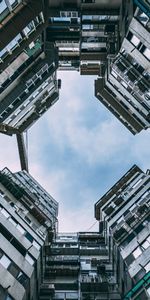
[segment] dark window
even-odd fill
[[[25,220],[29,223],[31,223],[31,220],[26,216],[25,215]]]
[[[134,277],[134,282],[136,282],[136,283],[143,278],[145,274],[145,270],[141,269]]]
[[[128,36],[127,34],[127,39],[130,41],[132,39],[133,35],[129,30]]]
[[[13,298],[9,295],[7,293],[5,300],[13,300]]]
[[[123,72],[127,69],[126,68],[121,62],[118,62],[117,65],[119,69]]]
[[[29,92],[34,86],[34,84],[31,84],[28,88]]]
[[[20,99],[18,98],[12,103],[14,106],[20,102]]]
[[[5,110],[1,115],[1,117],[5,117],[7,114],[7,112]]]
[[[0,228],[0,232],[6,239],[10,241],[10,240],[12,237],[12,236],[9,232],[9,231],[5,229],[5,227],[1,224]]]
[[[11,200],[6,194],[4,197],[7,202],[10,202]]]
[[[2,87],[0,87],[0,92],[1,94],[4,90],[4,88]]]
[[[144,69],[140,64],[138,67],[137,65],[137,70],[141,73],[145,72],[144,71]]]
[[[0,298],[1,300],[5,300],[6,298],[6,291],[2,288],[4,287],[0,286]]]
[[[133,255],[134,254],[130,254],[126,259],[126,264],[129,266],[135,259]]]
[[[129,79],[134,82],[136,80],[136,76],[131,72],[129,71],[127,74]]]
[[[28,277],[24,274],[21,272],[20,272],[17,277],[17,280],[25,287],[27,285],[28,281]]]
[[[123,228],[121,228],[114,233],[114,238],[117,240],[121,238],[119,237],[121,237],[126,233],[128,232]]]
[[[105,212],[108,216],[109,215],[113,212],[114,208],[111,206],[109,207],[105,210]]]
[[[105,27],[105,32],[107,33],[111,33],[115,32],[115,25],[109,24],[108,23]]]
[[[3,252],[0,248],[0,259],[3,255]]]
[[[147,87],[144,86],[146,85],[144,85],[140,82],[139,81],[138,85],[141,91],[144,92],[147,90]]]
[[[30,242],[33,242],[33,237],[27,232],[26,231],[25,236]]]
[[[36,84],[41,81],[40,77],[36,78],[37,79],[33,82]]]
[[[7,113],[11,112],[12,109],[9,107],[7,109]]]
[[[133,216],[129,217],[126,221],[126,223],[130,226],[135,220],[135,218],[136,217]]]
[[[118,206],[123,202],[125,201],[120,197],[118,198],[113,202]]]
[[[82,3],[95,3],[95,0],[82,0]]]
[[[148,211],[148,206],[147,208],[146,204],[143,205],[138,208],[138,212],[139,214],[143,214],[143,213]]]
[[[49,72],[45,71],[46,72],[42,73],[41,77],[44,78],[47,74]]]
[[[146,47],[143,45],[140,50],[141,54],[142,53],[146,50]]]
[[[140,232],[141,232],[144,227],[141,223],[134,231],[138,234]]]
[[[11,80],[9,79],[8,79],[1,85],[4,87],[6,87],[10,84]]]
[[[9,267],[8,270],[16,279],[20,271],[20,269],[12,262]]]
[[[27,94],[25,93],[27,92],[24,92],[19,96],[21,100],[25,99]]]
[[[12,236],[14,235],[11,235],[7,229],[1,224],[0,228],[0,232],[9,242],[10,240],[11,245],[12,244],[24,257],[26,253],[26,249]]]
[[[14,238],[11,242],[11,243],[24,257],[26,254],[26,249],[15,239]]]

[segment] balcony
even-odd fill
[[[128,300],[133,298],[136,293],[138,293],[139,290],[142,289],[150,284],[150,272],[148,272],[133,288],[134,289],[132,289],[127,293],[123,299],[124,300]]]
[[[65,277],[66,280],[67,275],[70,279],[70,276],[77,276],[79,272],[80,268],[79,266],[65,265],[54,265],[50,267],[46,267],[45,278],[49,278],[53,279],[59,277]]]
[[[98,282],[92,281],[90,282],[81,282],[81,290],[82,294],[84,292],[88,293],[86,292],[90,293],[88,292],[97,293],[101,292],[105,293],[108,293],[109,289],[109,286],[107,282]]]
[[[52,299],[52,296],[53,298],[55,292],[55,288],[54,284],[44,284],[44,282],[41,286],[40,291],[39,300],[48,300]]]
[[[73,300],[78,300],[78,292],[72,291],[66,291],[68,292],[64,291],[66,292],[60,291],[61,292],[56,291],[53,300],[62,300],[66,299]]]
[[[108,256],[108,250],[105,246],[104,248],[100,247],[95,247],[93,244],[93,247],[84,246],[80,246],[80,250],[78,251],[80,251],[80,255],[90,255],[94,256],[92,255],[104,256]]]

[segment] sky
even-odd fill
[[[94,231],[98,230],[98,224],[94,217],[94,205],[100,198],[105,193],[109,190],[113,184],[131,168],[133,164],[137,164],[145,172],[150,166],[150,130],[144,131],[134,136],[102,105],[94,96],[94,76],[82,76],[77,72],[58,72],[58,78],[62,78],[62,86],[59,100],[32,126],[28,132],[28,146],[29,170],[31,174],[59,203],[59,232]],[[20,171],[20,166],[17,145],[15,136],[11,137],[0,134],[0,170],[6,166],[13,172]]]

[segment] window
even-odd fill
[[[20,271],[16,279],[24,286],[25,286],[25,282],[26,283],[28,278],[27,277],[24,273]]]
[[[150,236],[148,236],[147,240],[149,243],[150,245]]]
[[[17,224],[16,228],[20,231],[21,234],[24,234],[25,232],[24,228],[18,224]]]
[[[142,252],[140,248],[139,246],[138,249],[137,247],[135,251],[132,252],[134,253],[132,253],[135,258],[138,258],[142,253]]]
[[[26,249],[12,236],[11,235],[11,240],[10,241],[13,246],[14,246],[24,257],[26,253]],[[8,238],[8,232],[7,235],[4,236],[8,239],[7,236]],[[3,232],[4,234],[4,229]]]
[[[0,260],[1,265],[3,265],[3,267],[7,269],[9,266],[11,262],[11,260],[5,255],[3,255]]]
[[[38,250],[40,250],[40,245],[35,241],[33,241],[33,246]]]
[[[2,0],[0,4],[0,15],[7,7],[7,6],[4,0]]]
[[[143,53],[150,61],[150,49],[146,48],[143,52]]]
[[[95,3],[95,0],[82,0],[82,3]]]
[[[13,277],[17,278],[18,275],[20,271],[20,269],[12,262],[9,267],[8,270],[12,275]]]
[[[111,74],[116,78],[119,76],[112,70]]]
[[[2,257],[0,254],[1,259],[0,258],[0,262],[5,268],[6,269],[7,269],[13,277],[17,279],[22,285],[24,285],[23,283],[27,280],[27,276],[21,272],[18,266],[13,262],[5,255],[3,255],[3,253],[0,249],[0,253],[1,255],[2,253]],[[7,298],[10,299],[12,298]],[[1,296],[1,293],[0,295]],[[1,297],[0,298],[1,300]]]
[[[7,218],[9,218],[10,214],[3,208],[2,207],[1,213]]]
[[[133,37],[131,39],[132,44],[133,44],[137,47],[139,45],[140,41],[134,34]]]
[[[23,31],[25,35],[29,35],[34,29],[34,25],[33,21],[29,23],[23,30]]]
[[[146,273],[150,272],[150,262],[148,263],[144,266],[144,268],[146,272]]]
[[[150,245],[148,241],[146,240],[141,246],[145,249],[147,249]]]
[[[5,194],[4,193],[1,189],[0,191],[0,196],[4,197]]]
[[[149,195],[149,191],[147,191],[141,196],[141,200],[145,198],[145,197]]]
[[[20,41],[21,39],[22,41],[22,38],[20,34],[18,34],[6,47],[8,51],[10,51],[14,49],[18,44]]]
[[[130,31],[127,37],[128,40],[136,47],[138,47],[140,43],[140,42],[139,38],[134,35],[133,35]]]
[[[11,200],[6,194],[4,197],[7,202],[10,202]]]
[[[146,26],[149,20],[148,16],[143,12],[139,9],[138,16],[137,14],[137,19],[145,26]]]
[[[3,252],[0,248],[0,259],[3,255]]]
[[[126,88],[128,87],[128,84],[126,82],[122,81],[121,80],[121,84]]]
[[[142,180],[143,179],[139,179],[132,187],[133,188],[135,188]]]
[[[7,295],[5,300],[13,300],[13,298],[11,296]]]
[[[26,231],[25,236],[31,243],[33,242],[33,238],[32,235],[27,232]]]
[[[150,245],[150,236],[147,237],[147,238],[141,245],[142,248],[147,249]]]
[[[28,253],[27,255],[26,253],[25,258],[32,266],[34,264],[34,260],[32,258]]]
[[[146,290],[148,294],[150,297],[150,287]]]
[[[30,225],[31,221],[27,216],[26,217],[25,215],[25,219]]]

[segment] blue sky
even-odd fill
[[[94,214],[94,203],[135,163],[145,171],[150,167],[150,130],[144,131],[134,137],[94,96],[94,77],[81,76],[76,72],[58,72],[58,78],[62,78],[62,87],[59,101],[52,107],[43,116],[28,132],[28,149],[30,173],[34,176],[59,203],[59,231],[86,231],[95,223]],[[20,168],[15,137],[8,137],[1,134],[0,139],[1,144],[0,151],[1,162],[0,167],[8,166],[13,171],[18,171]],[[99,224],[95,224],[92,229],[97,230]]]

